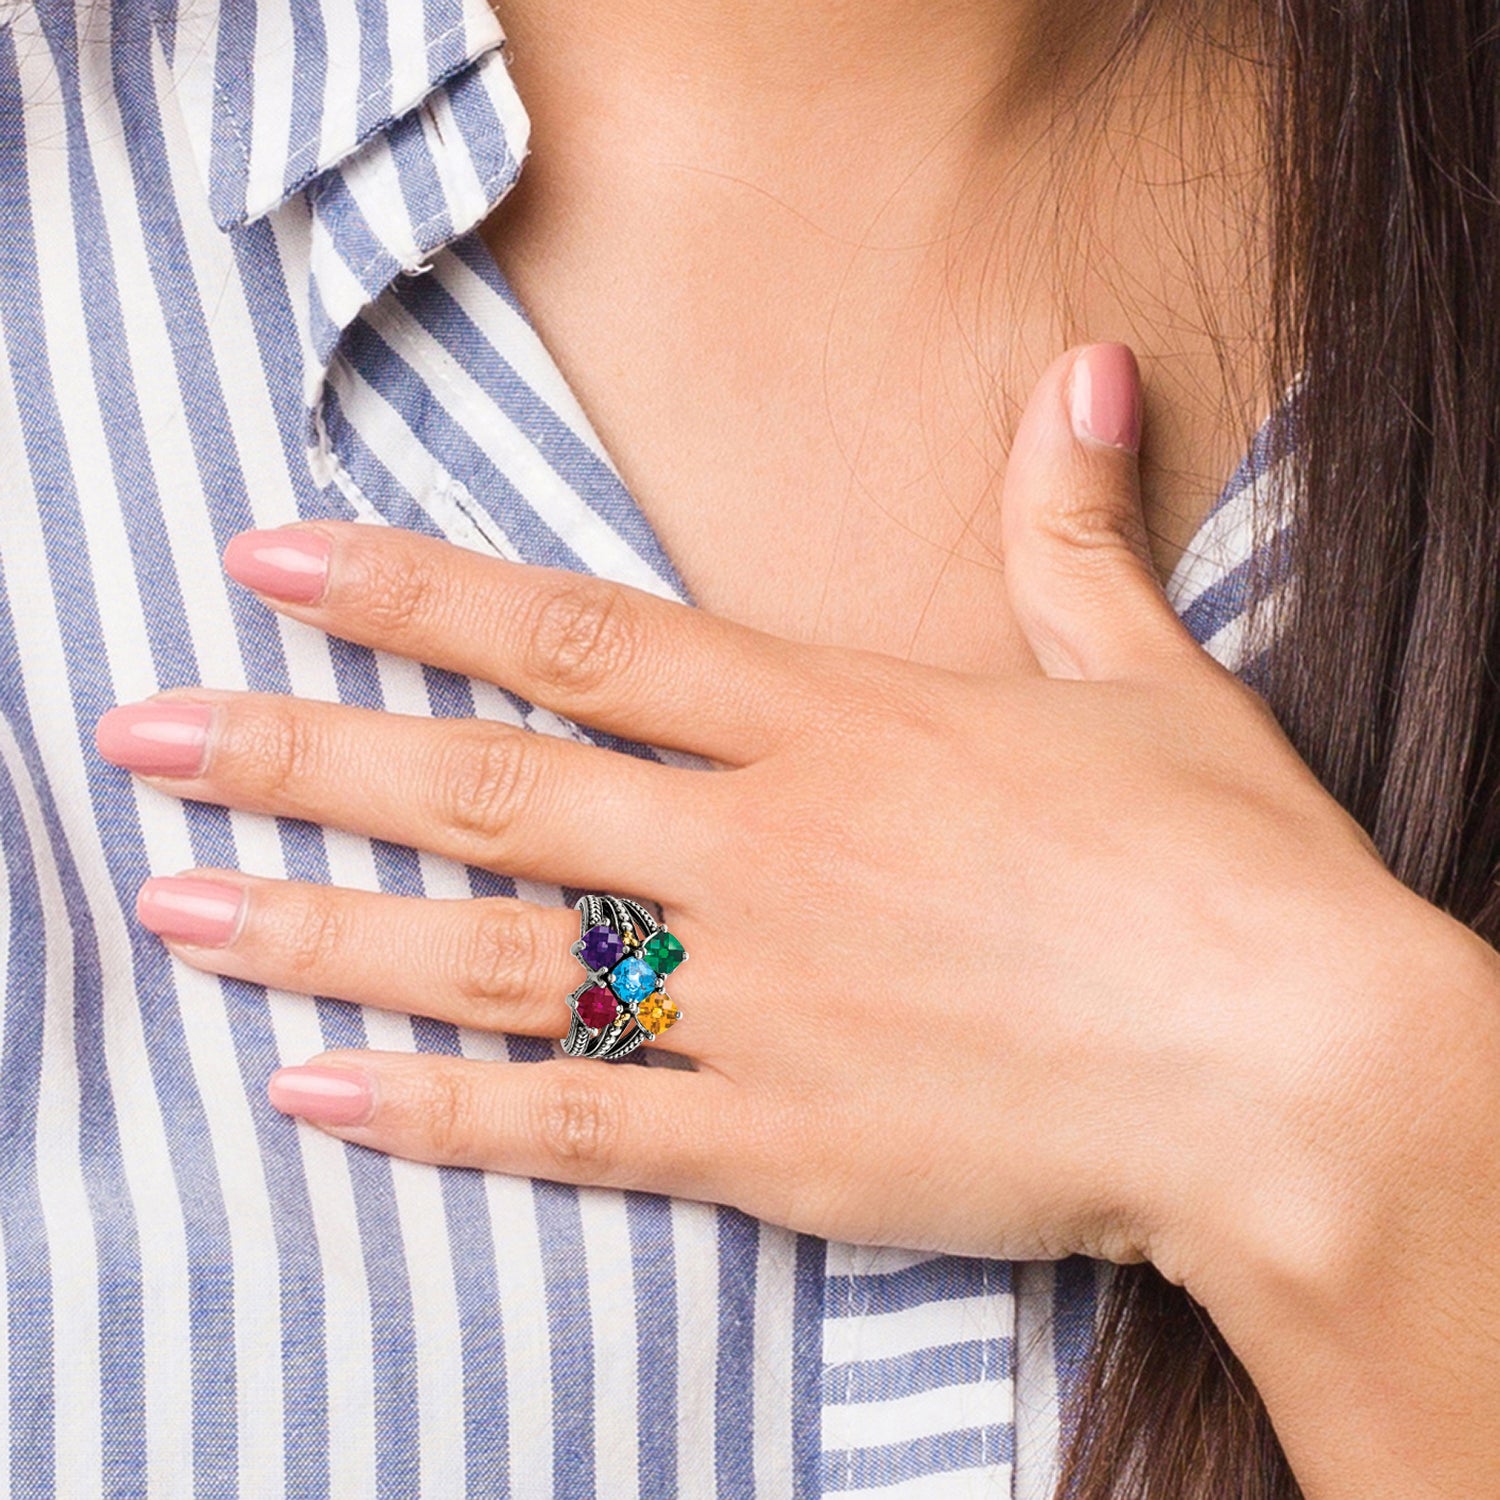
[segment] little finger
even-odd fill
[[[356,1051],[327,1054],[302,1067],[282,1068],[268,1082],[270,1103],[342,1139],[412,1160],[583,1184],[656,1192],[714,1202],[741,1202],[765,1167],[750,1154],[738,1122],[744,1111],[744,1096],[728,1079],[710,1069],[641,1068],[570,1059],[523,1065],[424,1055]]]

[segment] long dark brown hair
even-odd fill
[[[1291,590],[1256,681],[1292,739],[1332,793],[1364,824],[1397,877],[1495,942],[1500,939],[1500,269],[1500,0],[1258,0],[1269,184],[1274,388],[1285,391],[1298,376],[1294,418],[1278,430],[1292,476]],[[1251,1382],[1201,1308],[1147,1266],[1117,1270],[1103,1302],[1090,1366],[1072,1405],[1060,1496],[1073,1500],[1292,1500],[1301,1494]]]

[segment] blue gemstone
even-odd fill
[[[654,991],[658,982],[658,977],[648,964],[636,957],[629,957],[615,967],[610,976],[610,983],[618,997],[628,1004],[634,1005]]]
[[[618,934],[609,926],[597,925],[588,930],[584,935],[581,947],[581,957],[588,968],[595,971],[608,969],[618,961],[623,953],[623,944]]]

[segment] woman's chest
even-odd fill
[[[1001,527],[1006,446],[976,413],[966,426],[955,415],[942,425],[899,403],[871,410],[869,429],[851,449],[810,397],[791,403],[778,428],[764,411],[743,428],[710,425],[688,439],[680,428],[659,434],[654,464],[643,446],[634,491],[696,602],[712,611],[792,639],[866,648],[958,671],[1001,672],[1027,668],[1032,658],[1009,606]],[[1154,489],[1148,511],[1160,576],[1165,580],[1217,496],[1237,456],[1230,448],[1221,471],[1174,484],[1153,464]],[[1203,447],[1214,445],[1216,434],[1204,433]]]
[[[1007,441],[983,411],[934,413],[901,398],[874,401],[845,429],[818,391],[788,379],[764,384],[760,398],[742,403],[712,390],[658,388],[661,409],[649,401],[616,413],[606,391],[585,402],[637,500],[695,602],[712,612],[794,640],[864,648],[957,671],[1002,672],[1027,669],[1032,658],[1007,601],[1001,526]],[[1156,465],[1149,517],[1164,579],[1234,465],[1233,448],[1224,443],[1225,459],[1220,476],[1205,474],[1172,486]]]
[[[790,378],[753,404],[704,400],[692,419],[653,427],[633,421],[628,451],[619,457],[634,492],[695,601],[711,611],[794,640],[861,647],[959,670],[1005,670],[1025,663],[1027,654],[1007,605],[999,525],[1004,459],[991,435],[939,420],[913,403],[873,399],[860,420],[846,423],[817,392]]]
[[[711,611],[789,638],[862,647],[963,671],[1013,671],[1031,659],[1007,604],[1001,536],[1003,481],[1010,434],[1039,371],[1080,331],[1058,327],[1053,306],[1022,301],[989,313],[965,288],[963,272],[935,273],[925,257],[815,256],[744,236],[700,251],[612,239],[612,263],[568,251],[525,206],[515,219],[498,221],[488,241],[695,601]],[[1133,336],[1148,382],[1148,432],[1144,493],[1160,571],[1170,571],[1240,456],[1244,440],[1225,403],[1180,394],[1220,390],[1216,349],[1206,336],[1196,344],[1178,328],[1170,355]],[[1092,337],[1126,337],[1118,310],[1107,306],[1087,322]]]

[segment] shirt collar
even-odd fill
[[[397,123],[434,104],[436,95],[471,71],[504,71],[502,28],[487,0],[193,0],[175,10],[163,8],[158,23],[215,219],[225,229],[262,218],[327,172],[350,161]],[[429,130],[426,143],[437,155],[466,144]]]
[[[327,445],[317,416],[328,369],[350,324],[401,272],[418,272],[443,245],[475,228],[516,183],[528,147],[529,120],[509,76],[502,28],[486,0],[181,0],[162,0],[156,24],[214,219],[225,232],[248,232],[267,220],[304,342],[308,434],[316,472]]]

